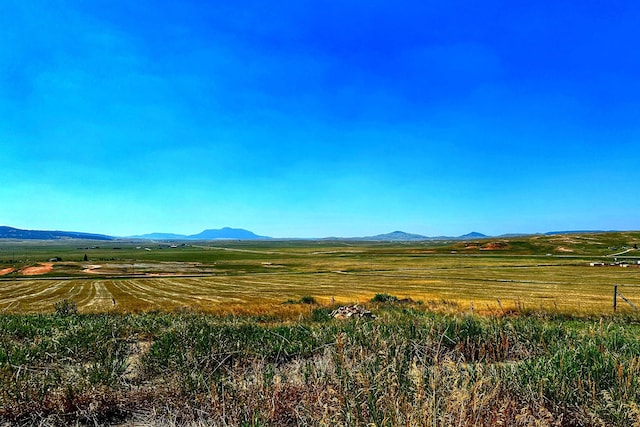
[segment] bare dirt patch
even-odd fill
[[[13,272],[14,270],[15,272],[15,268],[3,268],[5,269],[0,269],[0,276],[8,274]]]
[[[88,265],[81,271],[84,273],[88,273],[95,274],[99,272],[95,270],[98,270],[103,267],[100,265]]]
[[[38,266],[32,267],[26,267],[20,270],[20,274],[30,276],[33,275],[40,275],[48,273],[53,270],[53,263],[50,262],[46,263],[42,263]]]
[[[556,251],[561,252],[574,252],[574,250],[570,249],[560,246],[556,248]]]

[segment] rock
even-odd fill
[[[345,319],[353,317],[360,317],[375,318],[376,316],[370,311],[364,308],[357,305],[352,305],[350,306],[342,306],[331,312],[331,317],[338,319]]]

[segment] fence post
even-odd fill
[[[616,312],[617,308],[617,292],[618,284],[614,285],[613,300],[613,311]]]

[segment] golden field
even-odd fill
[[[640,302],[640,271],[637,261],[640,251],[633,249],[639,233],[603,233],[594,234],[495,239],[461,242],[314,242],[284,241],[181,244],[125,242],[102,242],[100,247],[78,247],[78,243],[24,242],[4,242],[0,255],[12,259],[0,268],[10,272],[0,276],[0,311],[7,313],[51,312],[56,302],[67,299],[76,303],[80,312],[118,312],[191,310],[207,312],[296,312],[305,309],[290,303],[311,295],[320,304],[365,302],[380,292],[410,299],[438,309],[495,313],[526,309],[564,312],[611,313],[614,284],[621,284],[620,290],[632,302]],[[52,268],[35,275],[28,270],[44,265]],[[620,301],[619,310],[631,310],[630,306]],[[60,257],[60,261],[47,263],[50,257]],[[605,266],[589,266],[593,262],[603,262]]]

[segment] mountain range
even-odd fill
[[[270,237],[257,235],[248,230],[225,227],[221,229],[209,229],[194,235],[187,235],[168,233],[154,233],[132,236],[128,236],[129,238],[159,240],[210,240],[225,239],[244,240],[273,239]],[[295,238],[291,238],[298,240],[347,240],[370,241],[415,241],[438,240],[464,240],[490,237],[478,232],[473,232],[460,236],[441,236],[431,237],[400,231],[395,231],[390,233],[361,237],[332,237],[303,239]]]
[[[478,232],[473,232],[460,236],[455,237],[451,236],[438,236],[432,237],[398,231],[394,231],[394,232],[359,238],[351,238],[356,240],[377,241],[414,241],[437,240],[463,240],[483,238],[490,237]]]
[[[225,227],[220,229],[207,229],[197,234],[189,235],[170,233],[154,233],[123,237],[130,239],[161,240],[259,240],[272,239],[271,237],[261,236],[245,229]],[[100,240],[111,240],[124,238],[92,233],[36,230],[27,230],[4,226],[0,226],[0,239],[41,240],[77,239]],[[348,240],[371,241],[416,241],[439,240],[468,240],[492,237],[510,237],[531,235],[531,233],[519,233],[497,236],[490,236],[477,232],[473,232],[459,236],[437,236],[431,237],[399,231],[394,231],[390,233],[361,237],[332,237],[301,240]],[[554,231],[540,234],[550,235],[597,232],[599,231]]]
[[[153,233],[133,236],[129,236],[130,238],[160,240],[215,240],[222,239],[245,240],[269,239],[269,237],[257,235],[249,230],[226,227],[221,229],[209,229],[205,230],[200,233],[192,235],[187,235],[168,233]]]
[[[77,232],[57,231],[31,230],[26,230],[5,226],[0,226],[0,238],[9,239],[32,240],[46,240],[69,239],[79,239],[102,240],[113,240],[115,237],[99,234]]]

